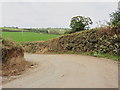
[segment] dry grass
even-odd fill
[[[9,40],[2,40],[2,75],[4,76],[8,76],[21,74],[24,70],[30,66],[30,63],[25,61],[24,56],[24,51],[22,47],[20,45],[13,41]]]

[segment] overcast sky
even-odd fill
[[[108,21],[110,19],[109,14],[116,10],[117,10],[118,4],[117,2],[83,2],[85,3],[81,2],[5,2],[7,3],[3,3],[2,8],[2,25],[5,26],[10,26],[27,27],[58,27],[56,28],[63,27],[69,27],[69,24],[72,17],[74,16],[83,15],[81,16],[91,17],[94,23],[91,27],[97,27],[96,22],[106,20]]]

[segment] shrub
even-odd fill
[[[120,12],[119,11],[115,11],[117,12],[112,12],[114,13],[110,14],[111,19],[110,20],[111,24],[114,26],[120,27]]]

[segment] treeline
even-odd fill
[[[26,32],[30,32],[41,33],[50,34],[61,35],[65,33],[66,31],[70,31],[69,30],[68,28],[20,28],[16,27],[18,28],[8,27],[2,27],[2,31],[5,32],[23,32],[21,31]]]
[[[21,31],[25,32],[29,32],[26,30],[17,28],[11,27],[0,27],[0,29],[4,32],[23,32]]]
[[[68,28],[24,28],[24,30],[27,30],[31,32],[42,33],[50,34],[61,35],[65,33],[65,32],[69,30]]]

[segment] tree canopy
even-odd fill
[[[89,28],[89,25],[93,23],[91,19],[92,18],[80,16],[75,16],[77,17],[73,17],[71,20],[70,27],[71,27],[73,32],[81,31]]]
[[[110,14],[111,19],[110,20],[112,25],[120,27],[120,11],[115,11],[117,12],[112,12],[114,13]]]

